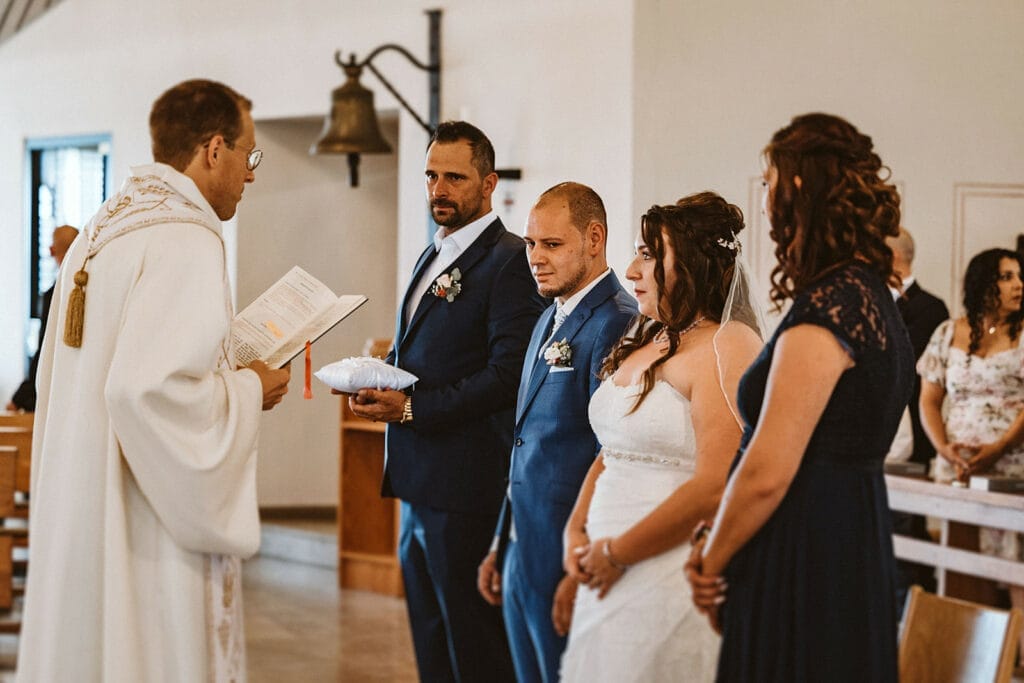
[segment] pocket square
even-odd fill
[[[571,366],[561,366],[553,365],[549,367],[549,373],[551,374],[565,372],[572,372],[576,369]]]

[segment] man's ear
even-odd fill
[[[217,166],[226,149],[226,141],[222,135],[218,134],[212,137],[207,145],[200,150],[203,153],[205,165],[208,167],[213,168]]]
[[[496,187],[498,181],[498,177],[496,173],[492,172],[482,178],[482,193],[484,197],[490,197],[493,193]]]
[[[597,221],[591,221],[588,225],[585,233],[586,245],[591,254],[596,255],[604,252],[605,248],[607,230],[605,225]]]

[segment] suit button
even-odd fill
[[[521,438],[517,438],[515,442],[515,446],[520,447],[523,445],[523,441]]]

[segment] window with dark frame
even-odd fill
[[[41,316],[42,296],[53,284],[57,275],[57,265],[50,255],[53,229],[66,223],[81,230],[111,191],[109,164],[111,140],[109,134],[81,137],[31,140],[27,143],[29,242],[28,258],[29,294],[29,318],[38,320]],[[26,353],[29,358],[34,352],[36,335],[31,333],[26,340]]]

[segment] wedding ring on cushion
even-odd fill
[[[671,458],[660,456],[654,456],[645,454],[617,451],[605,448],[601,453],[605,458],[630,462],[682,468],[686,467],[692,469],[692,464],[680,458]]]

